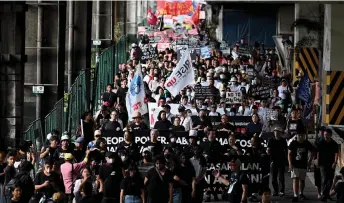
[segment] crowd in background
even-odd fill
[[[246,56],[239,53],[240,48],[249,46],[241,39],[233,48],[229,56],[224,56],[220,50],[212,49],[210,58],[204,59],[197,55],[193,63],[197,83],[210,89],[211,95],[202,98],[197,95],[193,86],[187,86],[174,97],[165,87],[166,78],[172,73],[178,62],[176,50],[168,49],[158,52],[158,57],[144,61],[140,59],[140,47],[133,43],[130,58],[126,64],[121,64],[112,84],[107,85],[106,90],[102,96],[103,104],[95,116],[87,111],[82,117],[82,123],[71,141],[71,136],[66,133],[54,131],[48,134],[45,143],[40,152],[34,152],[31,142],[22,141],[18,149],[13,149],[0,153],[0,182],[1,190],[0,203],[15,202],[69,202],[84,203],[89,202],[134,203],[138,202],[161,203],[182,203],[224,200],[234,203],[241,203],[250,201],[271,202],[270,196],[285,196],[285,168],[289,166],[293,185],[292,201],[296,202],[300,199],[307,200],[304,193],[306,173],[312,162],[316,158],[315,174],[318,190],[318,198],[324,201],[331,199],[331,195],[337,194],[337,202],[344,202],[343,184],[334,173],[338,157],[338,145],[331,139],[332,130],[320,128],[320,137],[315,146],[306,139],[307,130],[302,114],[304,103],[292,95],[298,89],[298,82],[292,83],[291,75],[281,68],[274,49],[264,49],[263,45],[256,43]],[[161,110],[147,141],[141,149],[134,139],[142,132],[150,129],[149,116],[136,112],[134,116],[129,117],[126,108],[125,99],[136,69],[140,63],[145,87],[146,102],[155,102]],[[240,168],[244,156],[257,159],[266,166],[271,166],[271,175],[262,179],[260,189],[257,194],[251,194],[249,177]],[[226,161],[232,171],[227,179],[218,170],[213,170],[213,176],[229,188],[220,196],[217,191],[203,192],[206,186],[205,175],[208,165]],[[232,116],[250,116],[252,121],[238,132],[230,120]],[[262,87],[267,78],[272,85],[270,97],[266,98],[253,94],[257,87]],[[123,140],[115,146],[114,150],[109,150],[107,137],[102,136],[110,132],[113,137],[123,136]],[[241,103],[228,103],[226,99],[227,92],[242,92]],[[185,146],[177,142],[177,132],[188,132],[188,142]],[[243,136],[250,140],[251,146],[244,151],[236,141]],[[269,132],[273,133],[264,147],[261,132]],[[168,144],[162,143],[158,135],[168,130]],[[225,134],[229,144],[221,145],[217,138],[220,133]],[[211,116],[221,116],[221,122],[215,126],[211,120]],[[178,104],[178,115],[171,114],[171,104]],[[271,192],[269,186],[270,179],[273,187]],[[274,113],[266,114],[270,108]],[[247,73],[253,69],[253,76]],[[202,134],[205,139],[198,138]]]

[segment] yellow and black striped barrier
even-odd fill
[[[338,71],[328,71],[326,77],[326,96],[325,100],[326,104],[326,111],[325,122],[330,125],[344,125],[344,72]]]
[[[317,49],[318,48],[302,48],[298,50],[295,50],[295,53],[297,53],[294,58],[294,67],[293,76],[294,80],[295,80],[298,73],[296,72],[302,72],[303,76],[307,71],[309,77],[312,82],[314,82],[314,79],[318,77],[319,56],[319,53]]]

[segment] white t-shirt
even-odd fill
[[[288,86],[283,87],[282,85],[278,87],[278,92],[279,92],[278,96],[282,99],[284,99],[282,100],[286,99],[286,94],[283,92],[288,90]]]

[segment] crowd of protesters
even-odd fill
[[[0,153],[0,203],[20,202],[45,203],[57,202],[94,203],[182,203],[210,201],[218,201],[220,197],[215,193],[209,192],[203,193],[206,184],[205,177],[208,164],[226,160],[230,166],[231,174],[227,179],[217,170],[213,170],[213,176],[228,187],[223,198],[230,203],[244,203],[250,200],[266,203],[271,202],[271,196],[285,196],[285,170],[288,166],[293,181],[292,201],[296,202],[300,199],[307,200],[304,191],[306,174],[313,160],[315,160],[315,177],[319,199],[325,202],[337,193],[337,202],[344,202],[344,182],[342,182],[344,170],[340,171],[341,176],[335,176],[335,169],[338,159],[338,145],[331,139],[332,133],[331,129],[320,128],[319,138],[314,145],[306,139],[306,126],[302,117],[303,102],[292,96],[299,83],[292,84],[291,76],[279,67],[278,57],[274,50],[265,50],[263,45],[256,43],[248,55],[242,55],[239,50],[248,45],[242,40],[235,45],[229,56],[224,56],[221,51],[213,49],[210,58],[204,59],[197,56],[193,63],[197,83],[210,88],[213,95],[202,99],[196,96],[193,86],[186,87],[173,97],[164,86],[166,79],[177,65],[177,54],[172,48],[159,52],[158,57],[141,62],[145,88],[146,102],[155,102],[164,109],[159,112],[158,120],[150,132],[150,138],[141,151],[134,139],[141,131],[149,130],[148,115],[141,115],[138,111],[129,119],[125,103],[126,95],[141,54],[138,45],[132,44],[131,59],[125,64],[121,64],[112,84],[108,85],[102,97],[103,104],[96,116],[87,111],[82,117],[82,123],[71,143],[71,136],[66,133],[54,131],[48,134],[41,151],[35,152],[31,143],[23,140],[17,149],[11,149]],[[265,160],[261,157],[268,157],[266,166],[271,166],[271,176],[262,181],[258,196],[251,196],[249,177],[240,168],[243,155]],[[243,131],[237,132],[230,120],[231,116],[251,116],[252,120]],[[258,95],[252,96],[255,87],[264,86],[263,79],[268,79],[272,85],[270,98],[262,98]],[[123,140],[112,150],[108,150],[107,141],[102,135],[109,131],[113,132],[113,137],[119,136],[115,132],[122,132]],[[243,95],[241,103],[227,105],[225,92],[239,92]],[[242,135],[250,139],[251,147],[244,151],[235,141]],[[175,132],[187,131],[189,144],[185,145],[178,144]],[[158,139],[161,130],[171,131],[168,144],[164,146]],[[260,136],[261,132],[272,132],[273,136],[269,138],[266,148],[262,146]],[[229,144],[222,146],[216,138],[219,132],[227,134]],[[213,116],[221,116],[221,123],[215,127],[209,119]],[[170,104],[179,104],[178,115],[172,115]],[[254,68],[254,76],[248,74],[248,67]],[[268,118],[266,109],[272,109],[274,113]],[[198,137],[202,133],[206,139],[201,141]],[[272,183],[271,191],[269,187],[270,179]],[[39,169],[33,173],[34,168]],[[197,120],[190,117],[196,116]]]

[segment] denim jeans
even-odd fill
[[[125,195],[125,199],[124,203],[141,203],[142,201],[142,199],[140,197],[132,195]]]
[[[181,189],[177,188],[179,189],[173,189],[173,203],[181,203],[182,201],[182,193]]]
[[[3,183],[0,183],[0,203],[6,203],[2,188],[3,187]]]

